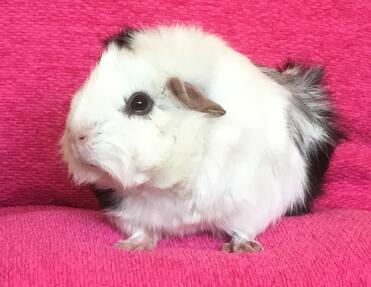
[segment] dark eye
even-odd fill
[[[152,109],[153,105],[153,101],[146,93],[142,92],[135,92],[129,99],[126,104],[126,112],[129,114],[141,115],[145,115],[149,113]]]

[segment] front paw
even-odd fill
[[[237,241],[233,240],[231,242],[225,243],[224,243],[222,247],[222,251],[227,252],[241,253],[246,252],[255,252],[262,251],[263,249],[262,245],[258,242],[254,240]]]
[[[122,249],[130,251],[139,251],[152,250],[155,248],[155,244],[153,241],[145,239],[144,240],[134,239],[129,239],[131,238],[124,240],[120,240],[116,243],[113,246],[116,248]]]

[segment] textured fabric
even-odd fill
[[[302,217],[287,218],[271,228],[259,238],[266,250],[255,254],[229,254],[218,251],[222,241],[205,236],[194,236],[180,240],[165,240],[160,243],[156,252],[130,253],[110,247],[121,237],[109,227],[98,212],[85,210],[49,206],[51,207],[15,208],[0,208],[0,243],[1,247],[0,268],[0,286],[7,286],[165,286],[298,286],[371,286],[370,263],[371,244],[370,240],[371,226],[371,213],[367,211],[335,210],[320,212]]]
[[[371,42],[370,1],[319,0],[233,1],[130,0],[126,1],[100,0],[13,1],[1,0],[0,5],[0,154],[1,169],[0,216],[0,286],[146,286],[150,282],[152,286],[371,286],[370,242],[371,202],[370,182],[371,174],[370,98],[371,72],[369,62]],[[290,57],[324,65],[327,73],[325,78],[349,139],[337,148],[327,176],[324,195],[315,202],[315,213],[306,216],[285,218],[259,237],[266,250],[260,253],[240,255],[218,252],[222,241],[205,235],[160,241],[156,252],[129,253],[111,248],[111,244],[122,237],[96,211],[52,206],[4,208],[8,206],[38,204],[96,208],[95,200],[87,189],[74,187],[69,181],[66,170],[59,154],[58,142],[62,132],[71,97],[87,76],[101,51],[101,41],[124,25],[135,26],[172,23],[176,21],[200,25],[226,39],[232,46],[248,56],[256,63],[273,66]]]
[[[304,2],[297,0],[263,1],[175,1],[171,0],[149,1],[98,1],[94,0],[74,1],[16,1],[0,1],[0,158],[1,164],[0,183],[4,186],[0,198],[0,207],[23,204],[54,204],[85,207],[95,207],[95,201],[86,189],[73,187],[67,179],[67,174],[58,151],[58,142],[63,130],[65,118],[72,95],[86,77],[100,54],[102,40],[124,25],[137,26],[179,22],[199,24],[209,31],[216,33],[226,39],[231,45],[251,58],[255,62],[271,66],[278,64],[288,56],[322,64],[327,68],[326,80],[333,95],[335,105],[342,116],[342,121],[348,131],[350,141],[340,146],[336,153],[327,177],[326,194],[317,202],[319,207],[346,207],[371,209],[370,179],[371,175],[370,97],[371,73],[369,62],[371,41],[370,20],[370,1],[343,1],[313,0]]]

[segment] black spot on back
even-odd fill
[[[307,193],[304,202],[297,202],[291,209],[287,211],[286,215],[291,216],[304,214],[310,212],[310,205],[313,199],[317,197],[321,193],[324,176],[328,168],[331,157],[335,147],[333,144],[323,143],[321,147],[317,148],[316,150],[312,150],[306,155],[306,159],[308,163],[307,168],[307,176],[308,180],[307,187]]]
[[[100,208],[105,210],[110,209],[114,209],[118,208],[123,199],[123,196],[112,189],[98,189],[95,185],[91,186],[92,190],[96,197]]]
[[[113,43],[117,45],[120,48],[124,47],[128,49],[132,49],[131,44],[135,35],[135,34],[140,31],[136,29],[131,27],[126,27],[119,32],[111,36],[104,40],[104,44],[106,47],[110,44]]]
[[[272,69],[264,67],[259,67],[263,72],[280,84],[284,86],[291,92],[292,96],[290,100],[291,106],[287,113],[288,128],[290,135],[299,151],[307,163],[307,181],[306,192],[304,202],[296,202],[292,208],[287,211],[286,215],[298,215],[306,213],[310,211],[310,205],[313,199],[321,193],[321,189],[325,173],[328,168],[330,160],[336,145],[340,139],[345,138],[344,133],[340,132],[335,123],[337,117],[331,106],[327,91],[322,85],[322,79],[324,72],[323,68],[319,66],[308,67],[290,59],[283,66],[276,69]],[[327,134],[326,138],[319,140],[315,140],[308,130],[306,130],[302,125],[303,120],[314,127],[320,127]],[[312,138],[309,145],[308,138]]]

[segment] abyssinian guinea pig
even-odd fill
[[[339,134],[333,120],[334,116],[326,91],[321,85],[323,70],[318,66],[310,67],[291,61],[276,69],[255,65],[245,56],[233,49],[221,39],[198,28],[178,25],[138,29],[126,29],[107,40],[101,57],[87,80],[74,96],[61,142],[63,156],[75,183],[91,185],[103,211],[128,238],[118,242],[115,246],[129,250],[152,250],[161,237],[208,231],[227,234],[232,239],[221,247],[229,252],[260,251],[263,246],[255,240],[256,236],[284,215],[307,212],[311,199],[318,193],[332,152],[338,141]]]

